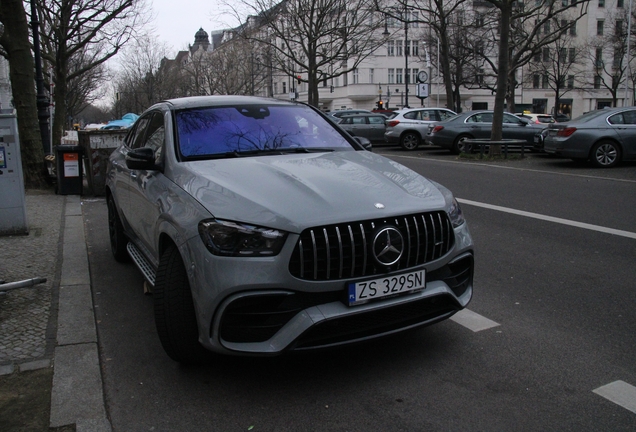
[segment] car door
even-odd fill
[[[385,124],[386,117],[379,115],[374,115],[372,116],[367,116],[368,125],[367,138],[371,141],[384,141],[384,135],[386,127]]]
[[[366,116],[362,115],[352,115],[347,118],[349,121],[347,124],[351,135],[356,136],[368,138],[367,124],[366,120]]]
[[[470,116],[465,120],[464,127],[458,131],[458,134],[464,132],[470,134],[473,138],[480,139],[488,139],[491,135],[493,114],[489,112],[485,112],[483,113],[477,113]]]
[[[114,190],[117,195],[115,198],[120,211],[123,216],[124,222],[127,227],[131,226],[130,222],[135,216],[130,212],[131,188],[131,183],[130,181],[131,171],[126,165],[125,158],[129,151],[133,149],[135,145],[143,140],[149,121],[149,117],[143,117],[138,119],[124,141],[124,146],[115,154],[119,156],[115,159],[111,158],[111,163],[114,169],[115,175],[115,186]]]
[[[165,178],[160,170],[130,170],[130,198],[128,206],[130,218],[129,222],[137,238],[136,245],[144,250],[145,254],[149,257],[156,256],[158,238],[156,231],[161,209],[161,197],[165,194],[167,189],[164,182]],[[153,149],[155,156],[155,163],[157,167],[161,167],[163,159],[165,143],[165,137],[164,114],[158,111],[149,113],[147,117],[147,123],[146,131],[142,138],[134,143],[134,148],[148,147]]]
[[[524,139],[528,144],[533,145],[535,135],[540,132],[537,128],[517,117],[508,113],[504,113],[503,120],[502,137],[505,139]]]
[[[627,157],[632,157],[636,156],[636,110],[627,110],[609,117],[608,121],[616,131],[620,137],[624,154]]]

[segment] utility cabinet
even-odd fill
[[[17,118],[13,109],[8,110],[4,109],[0,111],[0,235],[28,234],[26,214],[25,192],[17,123]]]

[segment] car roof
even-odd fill
[[[171,99],[166,100],[157,104],[167,104],[173,109],[186,109],[204,107],[234,105],[259,105],[263,104],[272,105],[294,105],[298,103],[277,99],[251,96],[229,95],[215,95],[211,96],[195,96]]]

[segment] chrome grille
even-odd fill
[[[316,227],[311,228],[302,232],[290,260],[289,269],[293,276],[306,280],[335,280],[347,278],[363,277],[395,270],[405,269],[438,259],[450,251],[454,245],[454,233],[450,220],[444,211],[425,213]],[[395,226],[402,234],[405,244],[405,250],[399,261],[390,268],[378,264],[372,256],[371,250],[374,234],[383,226]]]

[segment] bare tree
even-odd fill
[[[590,40],[585,51],[587,60],[592,63],[594,71],[590,79],[595,89],[603,88],[609,91],[612,97],[612,106],[616,107],[620,88],[624,86],[627,75],[627,12],[623,9],[612,12],[608,11],[605,18],[597,28],[598,35]]]
[[[179,69],[166,66],[162,60],[167,56],[168,48],[165,44],[159,43],[151,36],[143,36],[136,39],[133,44],[126,47],[120,61],[120,69],[116,76],[115,87],[115,114],[119,116],[127,112],[140,113],[153,104],[167,98],[182,96],[176,92],[175,83]]]
[[[343,75],[356,69],[362,61],[374,52],[385,41],[379,31],[383,28],[384,19],[377,11],[373,0],[284,0],[275,6],[268,0],[242,0],[238,3],[253,14],[244,25],[237,29],[237,36],[267,46],[273,70],[308,84],[308,103],[314,106],[319,105],[319,83]]]
[[[491,141],[501,141],[503,130],[503,114],[507,99],[509,110],[514,110],[514,89],[516,85],[517,69],[528,63],[541,48],[557,39],[579,19],[587,13],[588,0],[575,0],[558,2],[553,0],[538,0],[534,2],[520,2],[516,0],[483,0],[497,10],[499,19],[497,27],[493,35],[498,42],[498,54],[495,61],[486,57],[497,77],[493,122],[491,136]],[[501,154],[501,145],[490,145],[490,154]]]
[[[54,98],[56,107],[53,128],[53,143],[59,143],[66,122],[67,114],[67,96],[70,84],[81,75],[112,58],[130,39],[137,29],[145,24],[145,16],[143,12],[143,0],[44,0],[38,3],[44,48],[43,57],[52,65],[55,88]],[[73,58],[83,52],[90,54],[91,61],[74,70],[70,67]]]
[[[31,47],[26,13],[24,9],[24,3],[20,0],[1,0],[0,5],[0,21],[3,25],[0,41],[1,53],[9,62],[9,74],[12,87],[13,99],[17,114],[25,186],[39,188],[45,184],[44,165],[44,155],[40,133],[36,101],[34,62],[31,52]]]
[[[555,113],[559,106],[561,97],[570,91],[582,87],[579,83],[583,81],[585,77],[584,63],[585,56],[581,53],[585,51],[582,46],[577,44],[574,35],[568,34],[543,47],[541,52],[535,55],[533,59],[529,64],[526,83],[535,88],[549,88],[555,92],[555,99],[554,103]]]

